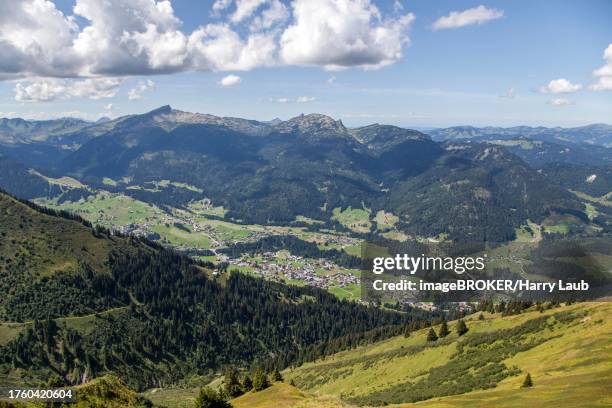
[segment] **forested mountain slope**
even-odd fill
[[[226,216],[234,220],[262,224],[288,224],[300,216],[329,222],[340,211],[350,208],[363,208],[373,216],[381,209],[399,216],[398,228],[407,234],[433,236],[444,233],[451,239],[502,240],[513,239],[515,229],[530,219],[537,222],[554,212],[584,212],[584,204],[559,186],[543,178],[525,163],[503,149],[485,144],[438,144],[419,132],[383,125],[375,125],[349,130],[341,122],[320,114],[302,115],[289,120],[267,123],[186,113],[163,107],[146,114],[127,117],[115,123],[106,133],[90,140],[49,171],[57,176],[68,175],[94,187],[129,194],[141,200],[163,206],[180,207],[193,200],[208,198],[227,209]],[[170,180],[169,186],[152,188],[162,180]],[[439,207],[454,208],[455,212],[439,211]],[[473,228],[476,219],[484,226],[479,229]],[[177,187],[177,182],[190,188]]]
[[[138,239],[110,235],[107,231],[91,229],[88,224],[67,214],[56,214],[19,201],[4,193],[0,193],[0,260],[2,321],[0,328],[0,377],[4,384],[35,384],[55,374],[72,385],[108,373],[114,373],[135,388],[171,383],[189,375],[207,375],[227,365],[246,367],[257,365],[282,368],[366,341],[380,339],[403,330],[404,325],[427,316],[426,312],[405,314],[364,307],[353,302],[341,301],[323,290],[282,285],[239,274],[212,279],[207,266]]]

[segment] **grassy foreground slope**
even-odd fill
[[[353,406],[343,403],[340,399],[329,396],[316,396],[305,393],[294,387],[288,384],[279,382],[272,385],[271,387],[259,392],[250,392],[231,401],[233,408],[268,408],[272,407],[311,408],[348,408]]]
[[[555,308],[541,313],[534,310],[519,315],[503,317],[484,313],[485,320],[478,320],[478,315],[471,316],[466,320],[470,331],[459,339],[454,331],[455,322],[448,323],[452,334],[434,343],[426,344],[426,330],[415,332],[409,338],[397,337],[371,345],[348,351],[284,372],[286,381],[292,380],[302,391],[312,394],[335,396],[355,405],[369,405],[402,404],[418,402],[417,406],[449,407],[458,406],[609,406],[612,402],[608,386],[612,380],[612,325],[609,318],[612,307],[610,303],[584,303]],[[521,384],[527,372],[531,373],[534,383],[532,389],[520,389]],[[272,396],[269,407],[275,406]]]

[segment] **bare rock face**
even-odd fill
[[[332,136],[352,137],[347,129],[343,124],[341,120],[335,120],[328,116],[320,114],[308,114],[298,116],[286,121],[278,123],[274,127],[279,133],[289,133],[319,139]]]

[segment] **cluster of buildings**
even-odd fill
[[[248,268],[252,272],[270,280],[281,282],[288,280],[295,280],[303,282],[308,285],[326,289],[333,287],[345,287],[351,284],[360,284],[360,278],[350,271],[341,271],[337,265],[325,259],[312,259],[284,253],[266,252],[261,255],[261,260],[243,257],[235,259],[228,259],[229,264],[235,266],[242,268]]]

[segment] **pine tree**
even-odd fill
[[[269,383],[267,377],[265,373],[262,369],[257,369],[254,374],[253,379],[253,389],[256,391],[260,391],[269,387]]]
[[[246,374],[242,382],[242,388],[244,392],[247,392],[252,390],[253,388],[253,382],[249,375],[247,374]]]
[[[282,382],[283,380],[283,378],[281,374],[278,369],[274,369],[274,370],[271,376],[273,382]]]
[[[201,388],[198,396],[195,401],[194,408],[230,408],[233,406],[227,402],[222,394],[217,392],[209,387]]]
[[[435,332],[433,328],[430,328],[430,329],[427,336],[427,340],[428,342],[435,341],[439,338],[438,337]]]
[[[478,319],[482,321],[483,320],[485,320],[485,316],[484,318],[483,312],[482,314],[481,312]]]
[[[446,320],[443,320],[441,324],[440,331],[439,329],[438,336],[441,338],[446,337],[449,333],[449,332]]]
[[[531,377],[529,373],[528,373],[525,378],[524,383],[523,381],[522,388],[534,387],[533,386],[533,382]]]
[[[234,398],[241,395],[243,392],[243,388],[239,381],[237,373],[235,369],[231,368],[226,371],[224,381],[224,386],[225,392],[229,397]]]
[[[467,327],[465,323],[461,318],[460,320],[458,320],[456,329],[459,336],[461,336],[466,333],[467,333],[469,329]]]

